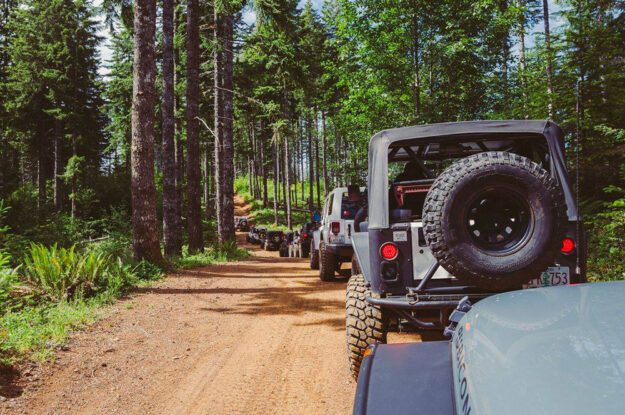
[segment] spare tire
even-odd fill
[[[509,152],[484,152],[457,161],[444,171],[434,182],[426,197],[423,214],[425,239],[438,263],[458,279],[483,288],[497,290],[513,288],[539,276],[548,266],[552,265],[560,247],[567,218],[563,191],[549,173],[527,158]]]

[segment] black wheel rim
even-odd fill
[[[474,242],[483,250],[497,254],[506,253],[519,248],[525,244],[531,232],[532,216],[531,209],[523,197],[513,190],[506,188],[500,189],[491,189],[480,192],[469,202],[465,221],[469,234]]]

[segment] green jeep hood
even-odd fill
[[[625,282],[612,282],[525,290],[495,295],[476,304],[459,323],[452,341],[452,353],[457,414],[492,415],[517,414],[625,414]]]

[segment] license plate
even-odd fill
[[[562,285],[566,285],[570,284],[570,276],[569,267],[550,267],[542,273],[541,277],[530,281],[526,284],[523,285],[523,288],[532,288],[553,286]]]

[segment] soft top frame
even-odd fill
[[[389,228],[388,185],[388,167],[389,149],[394,143],[406,141],[416,144],[422,143],[467,141],[472,138],[483,139],[545,139],[548,146],[551,163],[551,173],[562,187],[566,200],[568,217],[570,221],[579,221],[575,200],[572,193],[565,165],[564,135],[560,127],[551,121],[533,120],[506,120],[504,121],[470,121],[420,125],[384,130],[374,135],[371,139],[369,144],[368,173],[369,229],[384,229]]]

